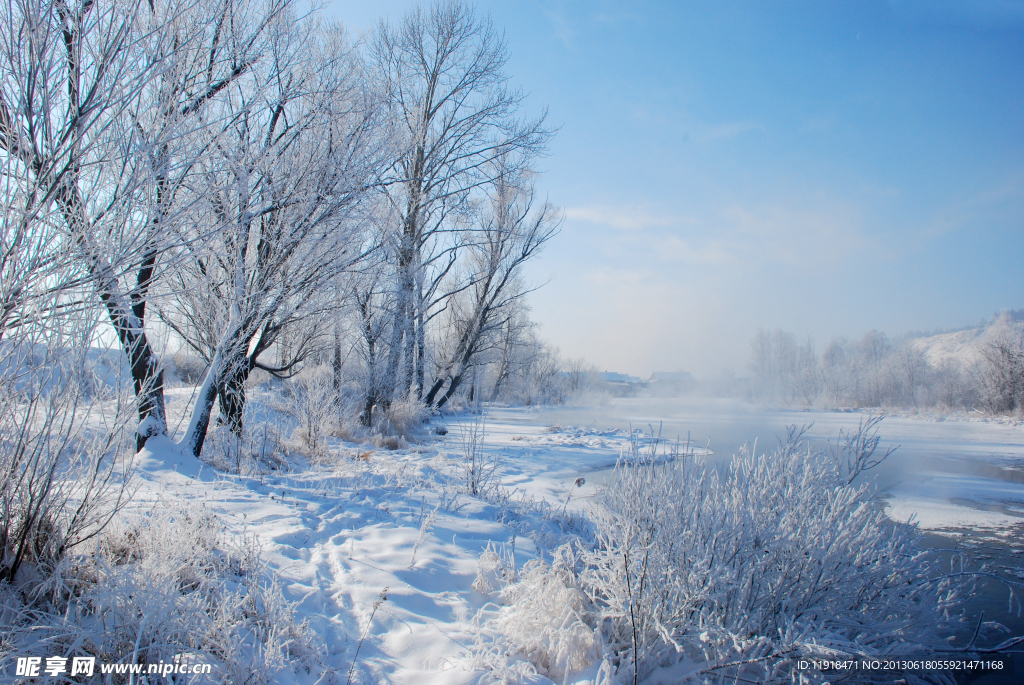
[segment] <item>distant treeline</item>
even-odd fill
[[[1021,312],[1003,312],[982,328],[964,330],[959,340],[913,337],[894,339],[879,331],[869,331],[856,341],[835,337],[819,355],[812,339],[800,343],[793,334],[777,329],[771,332],[760,328],[751,343],[750,394],[758,401],[791,406],[925,408],[980,410],[992,413],[1016,413],[1024,404],[1024,328],[1019,322]]]

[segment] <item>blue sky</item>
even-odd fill
[[[657,370],[688,370],[707,377],[728,369],[744,375],[751,338],[759,325],[813,337],[821,351],[834,334],[855,338],[872,328],[894,334],[975,323],[1004,308],[1024,308],[1024,1],[946,2],[528,2],[479,2],[478,8],[506,33],[511,81],[528,92],[527,114],[548,106],[550,122],[561,128],[542,167],[541,188],[567,215],[561,232],[531,268],[530,279],[546,283],[529,300],[542,335],[569,357],[584,357],[603,369],[646,375]],[[335,2],[325,10],[359,34],[385,15],[396,19],[415,2]]]

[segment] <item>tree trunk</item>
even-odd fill
[[[462,381],[462,375],[457,375],[452,377],[451,382],[447,390],[436,403],[436,409],[440,409],[451,400]]]
[[[490,398],[491,403],[497,401],[501,388],[509,373],[509,364],[507,359],[503,358],[497,374]]]
[[[481,336],[482,322],[486,317],[488,309],[484,309],[476,314],[460,336],[453,358],[435,380],[425,399],[425,405],[439,409],[450,400],[461,381],[463,376],[476,352]],[[435,405],[434,401],[437,394],[450,377],[451,383],[447,391]]]
[[[512,342],[513,336],[512,321],[511,316],[507,323],[507,328],[503,344],[502,355],[498,371],[490,398],[491,403],[497,401],[501,387],[509,374],[510,370],[510,360],[512,352]]]
[[[411,301],[406,318],[406,328],[403,343],[403,367],[399,389],[399,397],[406,400],[410,395],[415,376],[415,316]]]
[[[333,358],[332,362],[333,378],[333,386],[339,403],[341,399],[342,356],[341,345],[341,336],[335,324]]]
[[[437,394],[441,389],[447,379],[447,376],[443,375],[436,379],[424,399],[424,404],[429,407],[432,405]]]
[[[144,314],[144,304],[131,308],[111,267],[93,246],[88,236],[88,227],[84,215],[84,203],[75,186],[70,183],[58,192],[57,199],[74,242],[81,251],[90,275],[94,280],[98,293],[129,362],[138,408],[139,422],[136,434],[136,450],[141,450],[151,436],[167,434],[166,410],[163,389],[163,376],[158,357],[152,349],[145,334],[143,320],[136,315],[137,310]]]
[[[385,396],[380,398],[384,404],[388,404],[391,398],[396,395],[400,383],[398,378],[403,336],[404,317],[400,310],[396,312],[388,353],[388,358],[383,380],[383,392]],[[401,310],[401,303],[397,304],[397,309]]]
[[[388,405],[392,399],[408,396],[412,375],[412,352],[414,348],[413,332],[413,279],[409,271],[411,258],[403,249],[400,253],[399,276],[399,296],[396,305],[395,318],[389,350],[387,368],[384,381],[387,397],[380,398]]]
[[[185,434],[179,444],[189,451],[196,459],[201,455],[208,429],[213,405],[217,395],[217,387],[215,381],[216,372],[214,366],[220,364],[219,350],[210,365],[203,383],[196,397],[189,425],[186,430]]]
[[[252,368],[250,360],[239,362],[236,370],[225,378],[218,382],[217,389],[220,407],[219,425],[226,425],[237,438],[242,439],[244,426],[245,390],[245,383]]]
[[[362,424],[366,427],[372,427],[372,417],[373,409],[376,403],[376,401],[373,393],[368,393],[364,402],[364,408],[362,416]]]
[[[189,424],[183,437],[179,444],[198,458],[201,454],[209,426],[213,406],[221,387],[228,388],[223,379],[226,373],[232,368],[228,361],[239,344],[240,333],[234,319],[228,323],[228,333],[218,346],[211,361],[202,385],[196,397]],[[244,403],[244,393],[242,399]]]
[[[363,324],[363,333],[367,348],[367,354],[366,358],[368,378],[366,384],[366,395],[364,399],[364,408],[361,421],[364,426],[371,427],[373,408],[377,401],[380,384],[380,380],[378,376],[376,340],[370,307],[370,296],[368,295],[366,300],[360,304]]]
[[[417,360],[414,392],[417,400],[422,399],[423,395],[425,367],[425,319],[422,295],[418,293],[419,305],[417,309],[417,325],[416,330]]]
[[[155,435],[166,435],[167,431],[166,409],[164,394],[164,376],[157,356],[150,346],[144,332],[140,332],[136,339],[126,348],[130,358],[133,383],[138,405],[139,424],[136,433],[136,451],[142,450],[149,438]],[[123,340],[128,338],[119,331],[119,335]]]

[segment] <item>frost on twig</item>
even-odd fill
[[[899,446],[887,448],[883,455],[877,456],[876,452],[881,438],[878,434],[878,427],[884,418],[883,414],[874,414],[860,420],[856,431],[846,432],[841,429],[834,445],[829,440],[829,448],[847,485],[851,484],[862,473],[878,466],[897,450]]]
[[[483,415],[479,415],[475,419],[461,425],[461,438],[467,489],[470,494],[476,496],[484,494],[491,490],[495,486],[500,465],[496,456],[485,451],[482,447],[485,438],[486,424]]]

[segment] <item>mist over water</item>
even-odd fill
[[[874,482],[878,498],[888,504],[890,517],[903,522],[912,518],[927,530],[973,530],[998,531],[1024,524],[1024,467],[1019,460],[1024,451],[1024,427],[985,420],[950,420],[928,415],[912,416],[888,416],[880,423],[878,455],[894,450],[882,464],[859,477]],[[737,399],[686,397],[642,397],[610,398],[587,406],[538,408],[525,415],[512,412],[501,419],[602,431],[613,429],[659,433],[669,449],[677,439],[684,446],[688,438],[694,447],[711,446],[709,462],[723,468],[744,445],[761,453],[773,450],[788,426],[808,426],[805,438],[824,450],[828,440],[835,444],[840,431],[853,432],[868,415],[864,412],[795,410],[759,407]],[[600,481],[610,465],[601,462],[586,476]]]
[[[758,440],[759,449],[776,445],[776,436],[783,436],[787,425],[815,424],[811,432],[814,438],[824,439],[827,434],[835,435],[839,428],[855,428],[862,415],[854,414],[762,409],[740,400],[724,398],[679,397],[675,398],[653,397],[611,398],[598,405],[575,407],[557,407],[541,410],[547,422],[557,425],[651,431],[670,441],[680,440],[685,443],[688,433],[693,444],[704,447],[709,439],[716,457],[731,456],[744,444]]]
[[[590,428],[653,431],[665,440],[686,442],[688,432],[693,445],[705,446],[709,439],[715,459],[732,457],[744,444],[757,442],[758,451],[773,449],[789,425],[808,426],[807,436],[813,441],[835,440],[840,430],[853,431],[868,414],[858,411],[825,411],[764,408],[736,399],[691,397],[631,397],[606,399],[599,404],[574,407],[561,406],[538,408],[531,415],[546,424]],[[1009,469],[1024,450],[1024,428],[985,421],[944,420],[923,415],[919,417],[887,416],[880,426],[880,451],[895,446],[896,451],[877,472],[887,484],[931,470],[962,472],[973,463],[982,472],[991,472],[991,465]]]

